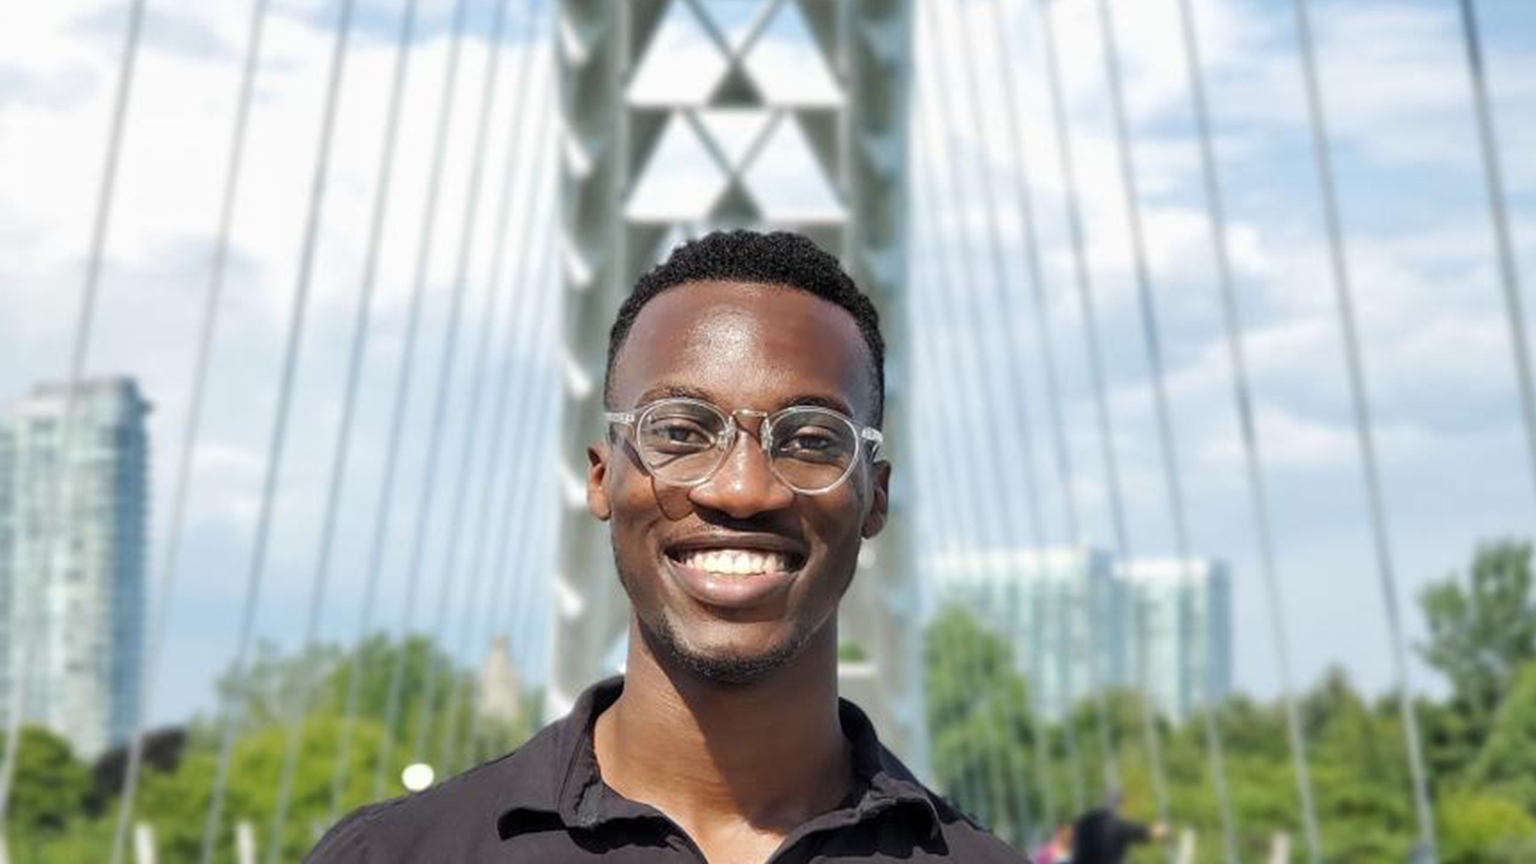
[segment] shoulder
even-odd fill
[[[887,749],[881,746],[881,760],[885,772],[901,783],[918,791],[926,800],[931,809],[943,851],[941,857],[953,860],[986,864],[1029,864],[1029,858],[1009,845],[976,819],[959,808],[954,802],[931,789],[916,778],[905,765]]]
[[[370,859],[368,851],[368,835],[370,823],[377,814],[395,803],[391,801],[363,807],[346,816],[328,831],[303,859],[303,864],[366,864]]]
[[[454,860],[458,854],[494,840],[497,820],[507,789],[529,779],[524,751],[518,750],[461,774],[427,790],[365,806],[344,817],[325,835],[304,860],[304,864],[387,864],[399,861]]]
[[[930,791],[940,823],[940,830],[950,858],[961,861],[991,864],[1029,864],[1029,858],[1008,844],[974,818],[962,811],[949,800]]]

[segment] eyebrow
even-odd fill
[[[661,398],[691,398],[716,404],[720,402],[716,395],[706,390],[685,385],[663,384],[647,389],[636,399],[635,406],[641,406]],[[855,416],[847,403],[838,398],[812,394],[801,394],[789,398],[768,409],[774,411],[793,406],[810,406],[830,409],[851,417]]]

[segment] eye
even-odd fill
[[[642,426],[641,445],[656,453],[675,456],[700,452],[712,448],[717,437],[715,428],[718,424],[687,413],[665,413],[652,417]]]
[[[799,451],[814,452],[823,452],[836,446],[837,442],[824,432],[799,431],[784,442],[785,450],[791,452]]]
[[[707,435],[695,425],[687,421],[662,423],[652,431],[659,438],[667,442],[676,444],[703,443],[709,440]]]
[[[843,461],[851,450],[851,443],[841,430],[816,424],[802,424],[775,436],[774,456],[806,462],[825,463],[837,463]]]

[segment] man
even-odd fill
[[[1167,834],[1167,827],[1160,821],[1149,826],[1125,818],[1118,813],[1122,798],[1117,790],[1109,794],[1104,806],[1089,811],[1080,817],[1074,825],[1071,861],[1075,864],[1122,864],[1127,859],[1131,846],[1163,839]]]
[[[617,571],[633,607],[625,677],[599,683],[580,697],[569,716],[545,729],[516,752],[420,794],[365,808],[337,826],[307,859],[315,864],[501,861],[729,862],[912,861],[1018,862],[1023,858],[921,786],[879,742],[865,715],[836,695],[837,608],[852,579],[862,541],[879,533],[886,519],[891,465],[880,458],[884,350],[875,309],[831,256],[797,234],[717,233],[685,245],[637,283],[611,330],[605,388],[610,434],[588,449],[587,507],[609,525]]]

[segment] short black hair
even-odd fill
[[[712,232],[675,248],[666,260],[642,275],[620,307],[610,331],[603,396],[608,401],[614,364],[642,308],[665,290],[688,283],[715,281],[775,286],[799,290],[827,300],[848,312],[854,319],[867,350],[876,399],[873,422],[878,426],[882,422],[884,399],[884,342],[880,331],[878,312],[870,298],[862,293],[835,256],[829,254],[804,235],[784,231],[762,232],[741,229]]]

